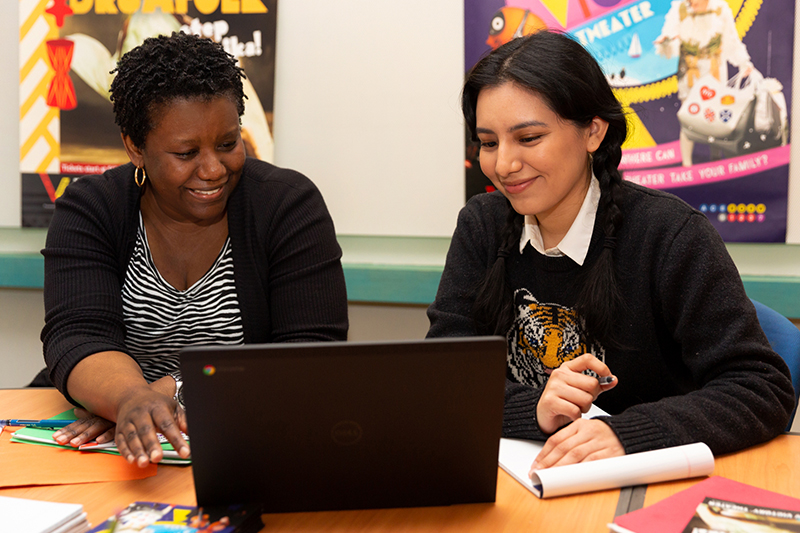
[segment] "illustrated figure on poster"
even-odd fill
[[[146,38],[161,35],[169,35],[180,30],[182,26],[191,22],[187,16],[167,14],[157,10],[151,13],[136,12],[127,19],[120,31],[117,49],[113,55],[103,44],[93,37],[78,32],[65,37],[75,43],[72,70],[88,85],[105,98],[109,98],[109,90],[114,77],[110,72],[115,68],[118,59],[128,51],[140,45]],[[273,160],[274,145],[265,112],[258,96],[251,82],[245,78],[243,83],[246,100],[246,109],[242,118],[242,136],[248,155],[270,162]]]
[[[678,97],[683,103],[698,79],[709,74],[724,84],[728,81],[728,63],[738,67],[742,78],[746,77],[754,70],[746,47],[739,37],[731,9],[725,0],[678,0],[673,2],[666,16],[660,36],[654,41],[658,53],[669,59],[678,54]],[[680,147],[684,166],[691,166],[694,143],[682,128],[680,135]]]
[[[533,14],[530,10],[518,7],[507,6],[498,10],[493,16],[490,22],[489,33],[486,42],[493,50],[513,39],[529,35],[533,33],[547,28],[547,24],[537,16]]]

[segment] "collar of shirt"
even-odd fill
[[[554,257],[567,256],[579,265],[583,265],[591,240],[601,192],[598,179],[592,174],[590,185],[581,207],[576,217],[565,236],[555,247],[545,250],[538,224],[535,216],[526,215],[519,246],[520,254],[529,241],[535,250],[541,254]]]

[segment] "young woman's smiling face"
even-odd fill
[[[147,182],[144,194],[160,212],[176,222],[206,225],[220,221],[225,214],[228,198],[238,183],[246,157],[240,133],[239,117],[236,104],[224,95],[209,100],[181,98],[169,101],[150,110],[154,126],[147,136],[143,148],[134,147],[129,138],[123,138],[131,160],[138,167],[144,167],[147,173]]]
[[[478,96],[476,111],[476,132],[481,144],[480,157],[481,169],[492,182],[509,200],[516,211],[524,215],[535,215],[541,225],[546,220],[559,220],[570,225],[578,212],[585,196],[591,175],[588,164],[588,154],[598,148],[606,131],[607,123],[596,117],[588,127],[580,128],[562,119],[536,94],[511,83],[504,84],[483,89]]]

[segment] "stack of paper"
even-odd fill
[[[86,515],[81,504],[72,504],[23,499],[0,496],[0,515],[2,519],[0,530],[18,533],[84,533],[89,530],[90,526],[86,519]]]

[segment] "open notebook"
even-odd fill
[[[714,468],[714,457],[707,445],[698,443],[572,465],[551,468],[537,471],[533,479],[528,476],[532,463],[545,443],[541,442],[503,438],[500,445],[499,465],[514,478],[538,497],[543,498],[679,479],[710,475]],[[591,418],[608,414],[594,405],[583,417]]]

